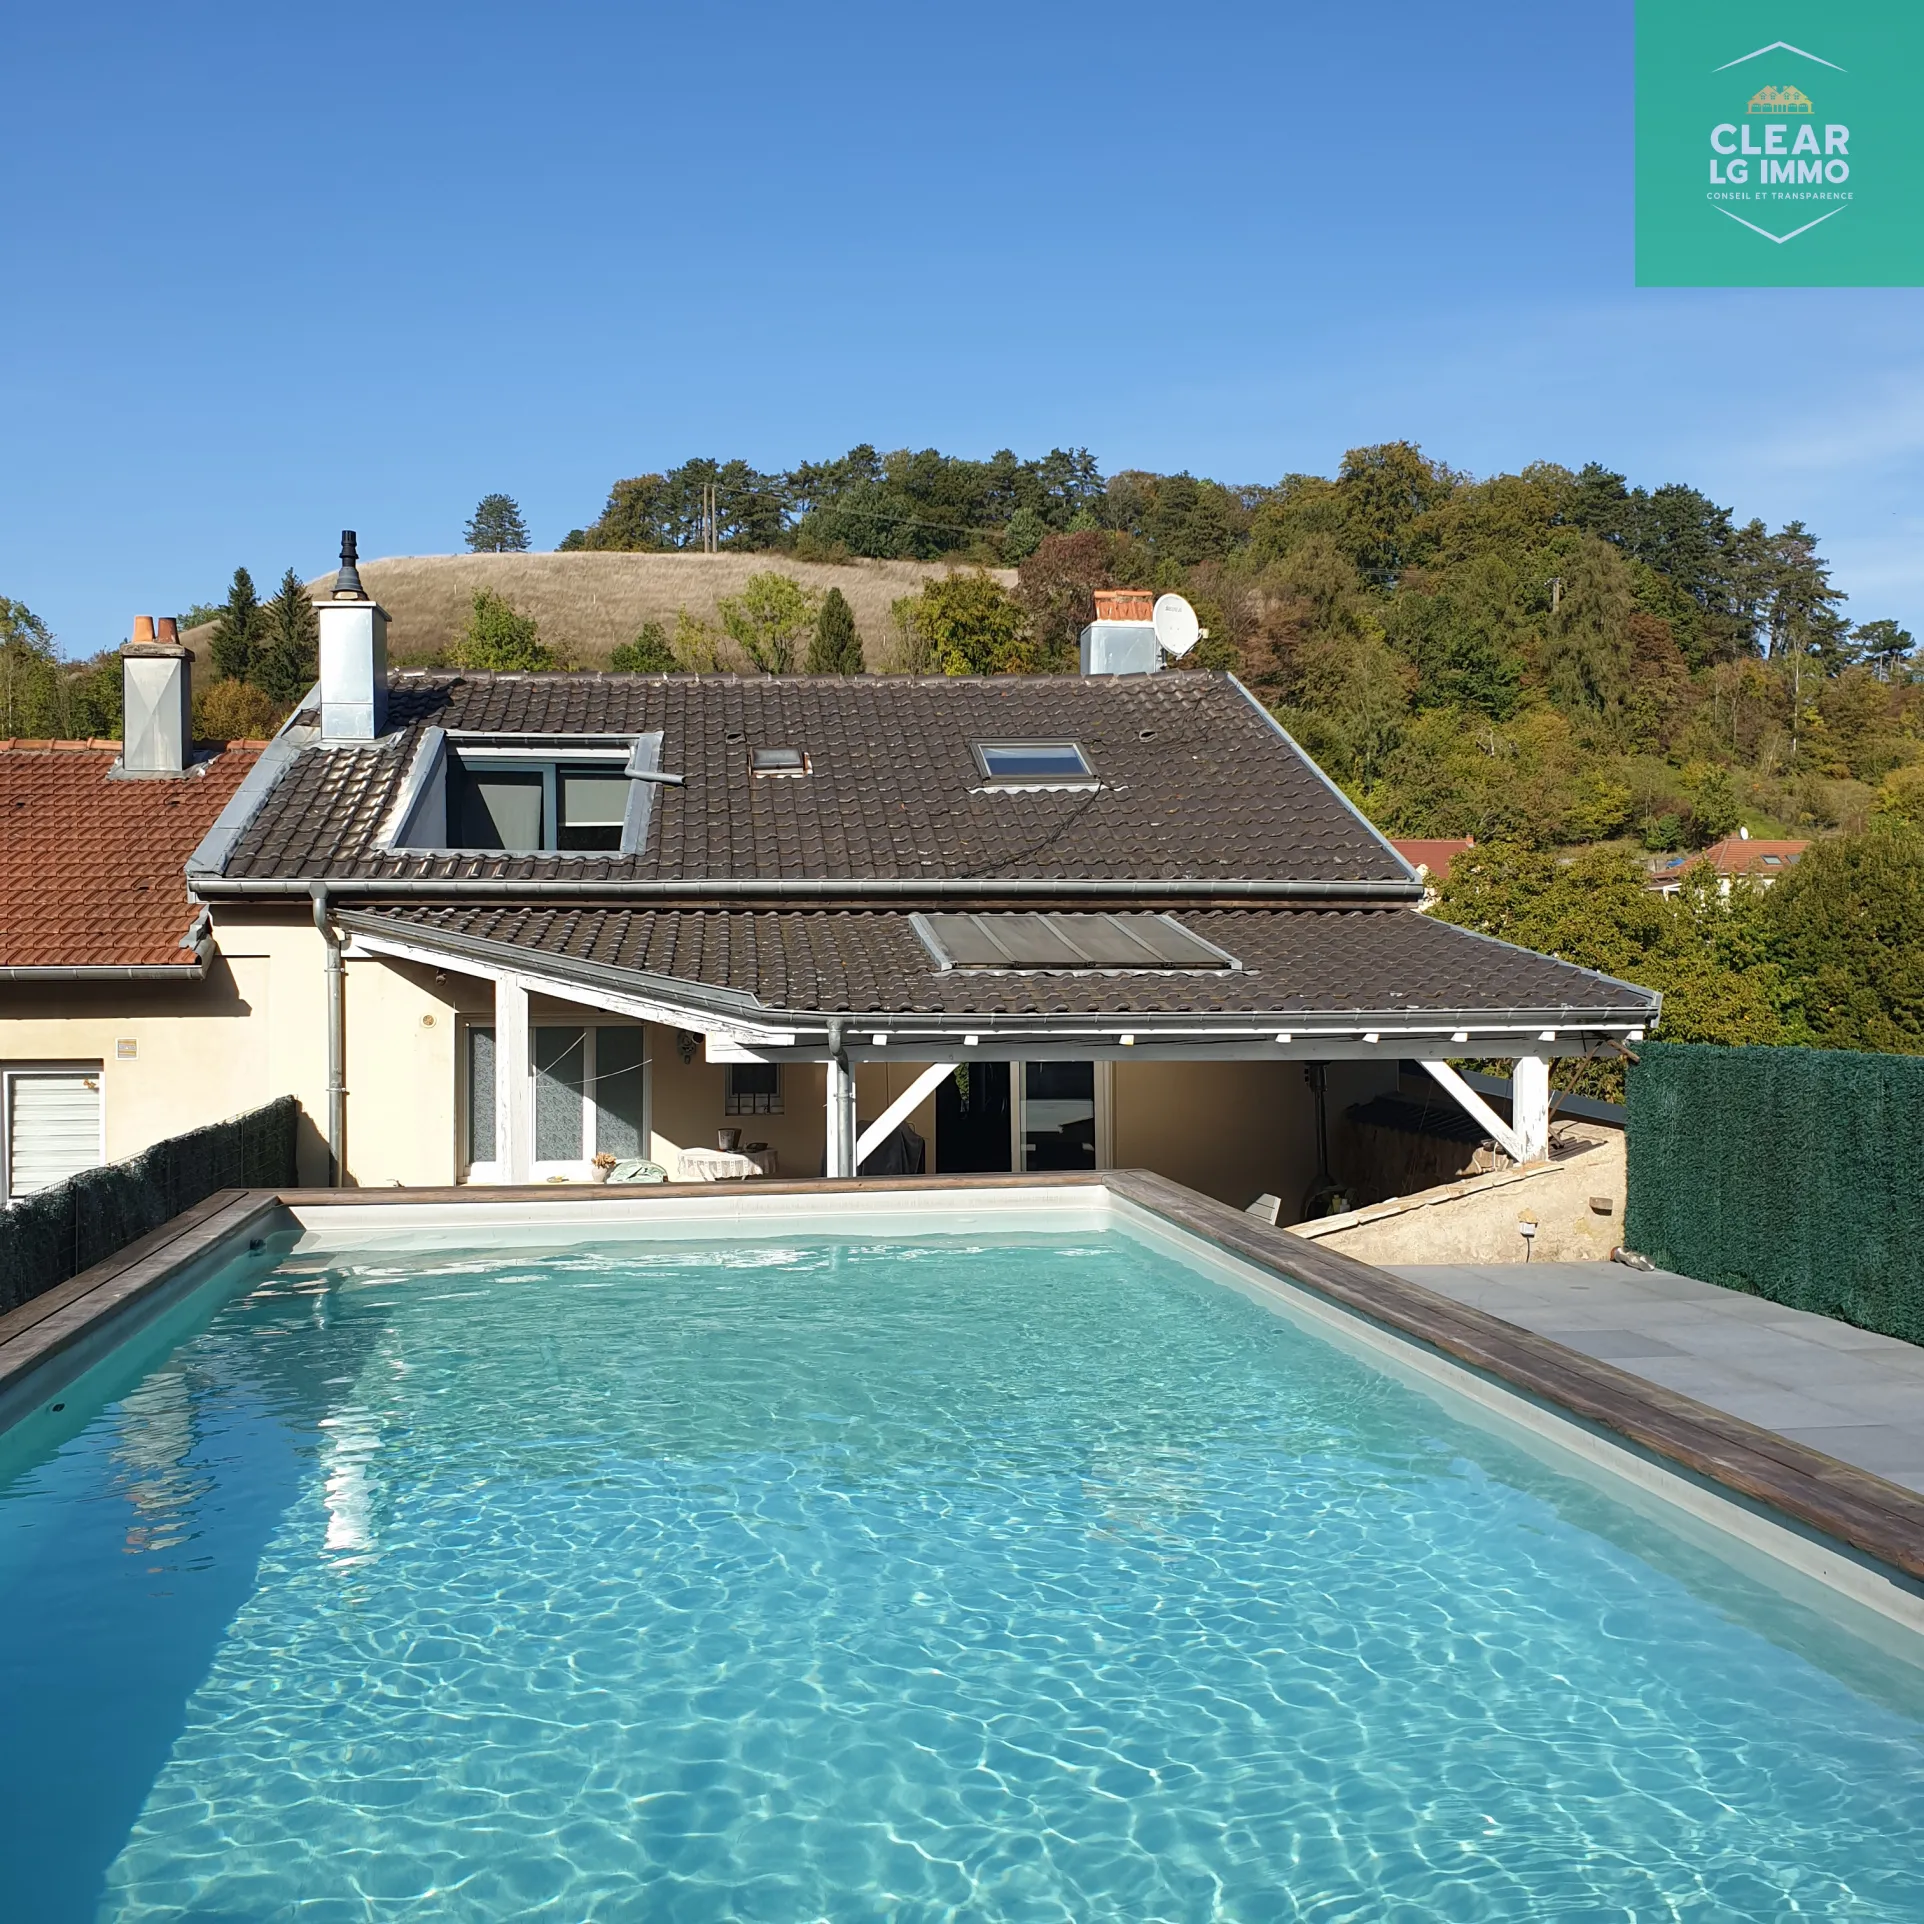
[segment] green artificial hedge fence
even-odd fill
[[[108,1257],[223,1187],[290,1187],[296,1179],[295,1148],[300,1105],[289,1095],[234,1118],[161,1141],[130,1160],[93,1168],[0,1211],[0,1313],[12,1309]]]
[[[1626,1243],[1660,1267],[1915,1342],[1924,1342],[1924,1057],[1773,1047],[1734,1048],[1654,1043],[1638,1045],[1640,1059],[1628,1069]]]

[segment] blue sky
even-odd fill
[[[708,452],[777,467],[867,441],[975,454],[1086,444],[1101,462],[1268,482],[1293,469],[1332,472],[1346,447],[1404,435],[1472,472],[1597,458],[1648,484],[1687,479],[1747,516],[1813,525],[1859,620],[1892,613],[1924,633],[1924,296],[1911,290],[1637,291],[1631,284],[1631,17],[1628,5],[1096,5],[611,7],[17,7],[11,11],[0,211],[8,272],[0,338],[0,592],[32,605],[76,654],[124,639],[134,616],[220,596],[237,561],[263,581],[328,567],[339,527],[357,526],[365,555],[450,551],[481,492],[516,494],[542,547],[595,515],[612,480]]]

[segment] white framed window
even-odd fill
[[[98,1062],[21,1064],[0,1069],[0,1202],[13,1202],[52,1186],[105,1161],[102,1065]]]
[[[728,1115],[779,1115],[784,1113],[781,1066],[775,1063],[726,1064],[724,1113]]]
[[[610,1154],[618,1160],[646,1159],[650,1137],[649,1090],[645,1059],[646,1031],[641,1023],[555,1023],[542,1021],[532,1024],[530,1073],[533,1081],[533,1151],[529,1177],[540,1182],[551,1176],[586,1177],[595,1154]],[[469,1181],[499,1180],[496,1144],[498,1064],[494,1027],[473,1023],[466,1026],[462,1056],[463,1159]]]
[[[1011,1065],[1011,1099],[1012,1167],[1018,1173],[1106,1169],[1113,1164],[1113,1063],[1078,1061],[1031,1061]]]

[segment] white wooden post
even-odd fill
[[[953,1072],[955,1063],[944,1062],[929,1065],[860,1135],[854,1150],[854,1170],[859,1171],[861,1164],[897,1126]]]
[[[1512,1080],[1512,1127],[1518,1139],[1519,1160],[1525,1162],[1542,1161],[1548,1158],[1550,1104],[1548,1059],[1540,1056],[1523,1056],[1514,1060]]]
[[[495,988],[495,1077],[497,1181],[514,1185],[530,1181],[533,1143],[533,1085],[531,1069],[529,994],[526,984],[515,977],[497,977]]]

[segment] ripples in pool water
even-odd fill
[[[1893,1664],[1646,1520],[1220,1286],[1121,1236],[597,1249],[550,1257],[288,1258],[28,1460],[0,1460],[0,1858],[33,1920],[466,1920],[1875,1918],[1924,1917],[1924,1725]]]

